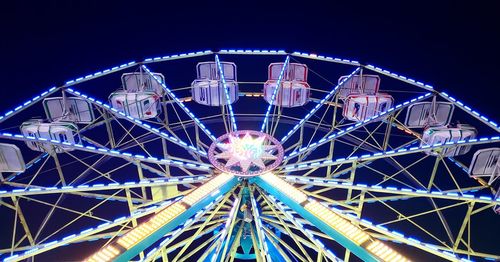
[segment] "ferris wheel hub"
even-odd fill
[[[209,160],[215,167],[221,171],[233,174],[237,176],[246,177],[251,177],[259,175],[272,170],[278,166],[282,162],[284,153],[283,147],[278,140],[266,133],[250,130],[242,130],[228,133],[218,138],[210,147],[208,153]]]

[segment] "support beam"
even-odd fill
[[[129,261],[145,249],[153,244],[160,239],[166,234],[185,222],[186,220],[190,218],[219,196],[229,192],[238,182],[238,178],[230,174],[223,173],[214,177],[210,180],[190,193],[180,200],[170,205],[147,221],[134,228],[123,236],[103,247],[97,252],[85,260],[88,261]]]
[[[19,134],[4,133],[0,133],[0,138],[14,140],[29,142],[33,142],[34,141],[42,143],[48,143],[56,146],[83,151],[95,154],[105,155],[122,158],[128,161],[137,161],[163,165],[169,164],[168,165],[180,167],[189,169],[202,170],[206,171],[211,170],[211,166],[207,164],[184,160],[184,161],[175,160],[171,159],[160,159],[153,157],[146,157],[142,155],[132,155],[132,154],[115,150],[103,148],[97,148],[93,146],[84,146],[80,144],[73,144],[66,142],[61,142],[57,140],[50,140],[43,138],[39,138],[21,135]]]
[[[290,58],[291,57],[287,56],[284,63],[277,81],[275,89],[274,89],[271,97],[271,101],[269,104],[264,117],[263,122],[261,126],[260,132],[264,132],[265,128],[266,129],[270,112],[273,106],[273,102],[275,101],[277,93],[280,88],[282,79],[283,79],[284,74],[288,66]]]
[[[142,121],[131,116],[123,112],[118,110],[107,104],[80,92],[70,88],[66,89],[66,91],[71,94],[80,98],[84,99],[95,106],[96,106],[105,110],[109,113],[120,119],[127,121],[142,128],[183,148],[191,152],[204,156],[206,156],[206,152],[198,150],[198,149],[191,145],[189,145],[185,142],[180,140],[177,138],[159,130],[158,128],[155,128],[147,124]]]
[[[431,96],[431,92],[418,97],[402,103],[395,106],[389,109],[361,122],[359,122],[344,129],[334,133],[316,142],[305,147],[299,149],[289,154],[285,159],[289,159],[297,156],[304,153],[312,150],[322,145],[339,138],[354,131],[371,123],[376,122],[398,110],[401,110],[415,103],[426,99]]]
[[[173,92],[167,87],[165,83],[164,83],[153,74],[152,73],[144,64],[142,68],[156,81],[162,86],[164,90],[176,103],[195,123],[212,141],[216,141],[216,138],[196,116],[185,106],[183,102],[182,103]]]
[[[256,184],[267,192],[275,197],[292,209],[304,218],[308,220],[320,230],[331,237],[340,244],[364,261],[407,261],[407,259],[381,242],[374,239],[360,228],[351,223],[337,214],[327,207],[313,199],[308,197],[305,193],[289,184],[274,174],[268,173],[252,178]]]
[[[336,86],[322,99],[319,102],[306,116],[299,121],[299,123],[294,126],[280,141],[283,144],[300,128],[320,109],[320,107],[327,103],[337,92],[340,87],[347,81],[351,78],[358,72],[359,72],[360,68],[358,67],[346,78]]]
[[[222,81],[225,96],[228,109],[230,116],[231,127],[232,127],[231,131],[237,131],[237,126],[236,121],[233,110],[230,100],[229,93],[224,74],[218,55],[215,55],[215,59],[219,72],[221,81]]]

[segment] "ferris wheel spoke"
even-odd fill
[[[353,156],[346,159],[342,158],[335,160],[310,161],[305,163],[297,164],[292,164],[284,166],[284,170],[289,171],[293,171],[306,169],[312,167],[316,168],[321,167],[332,165],[337,165],[355,162],[364,161],[369,161],[386,158],[393,157],[415,153],[419,153],[426,152],[432,149],[440,149],[459,146],[475,145],[495,143],[500,142],[500,139],[497,135],[492,137],[487,137],[476,139],[461,140],[456,142],[449,142],[431,145],[422,145],[409,148],[402,148],[398,150],[394,150],[358,156]]]
[[[184,224],[192,223],[194,219],[188,219],[207,206],[213,204],[226,193],[234,189],[237,183],[237,178],[230,174],[223,173],[214,177],[210,180],[188,194],[180,200],[173,203],[147,221],[134,228],[116,241],[105,246],[88,258],[90,260],[103,256],[116,260],[127,260],[134,257],[144,250],[145,246],[149,246],[160,239],[166,233],[174,229],[185,220]]]
[[[301,223],[294,218],[292,214],[286,211],[283,206],[279,203],[272,197],[266,196],[263,192],[259,190],[263,198],[266,203],[270,208],[275,218],[277,218],[279,223],[283,228],[281,232],[286,234],[290,236],[294,241],[302,252],[308,259],[308,260],[312,260],[307,253],[301,243],[307,242],[302,239],[298,239],[298,236],[294,233],[292,231],[290,227],[281,217],[285,216],[284,217],[296,227],[294,229],[298,230],[305,236],[306,236],[311,245],[307,248],[311,248],[316,251],[319,250],[318,257],[322,254],[330,259],[335,262],[337,259],[330,250],[327,250],[322,242],[315,238],[311,232],[303,227]]]
[[[330,236],[337,242],[348,249],[354,254],[363,260],[376,261],[380,259],[384,260],[391,256],[398,256],[404,258],[394,250],[379,241],[373,241],[372,237],[354,224],[347,223],[337,214],[322,204],[313,199],[309,198],[306,194],[270,172],[255,178],[255,183],[265,191],[271,194],[303,217],[309,220],[319,229]],[[389,251],[385,253],[380,253],[380,248]]]
[[[335,94],[342,84],[344,83],[354,75],[360,70],[360,67],[357,67],[350,75],[331,90],[314,108],[303,118],[299,121],[299,123],[294,126],[280,141],[283,145],[299,128],[300,128],[321,108],[321,106],[328,102]]]
[[[263,122],[260,129],[260,132],[265,132],[263,131],[270,127],[268,125],[270,112],[273,107],[273,103],[275,102],[278,91],[280,89],[282,80],[284,76],[286,70],[289,64],[290,56],[287,56],[283,65],[276,83],[276,87],[274,89],[272,94],[271,101],[268,106],[264,116]]]
[[[88,96],[78,91],[69,88],[65,90],[71,94],[77,97],[84,99],[97,107],[101,108],[115,117],[122,119],[140,127],[167,140],[192,152],[202,155],[206,155],[206,154],[193,147],[173,136],[161,131],[157,128],[155,128],[146,123],[114,108],[109,105],[98,100]]]
[[[167,200],[162,203],[155,208],[151,208],[140,212],[136,212],[132,215],[128,217],[122,217],[118,218],[113,221],[108,221],[95,227],[93,227],[83,230],[77,234],[70,235],[61,239],[52,241],[45,243],[38,242],[36,246],[25,247],[18,250],[20,251],[24,251],[23,253],[15,254],[5,259],[7,261],[20,260],[28,258],[33,256],[39,254],[50,251],[62,246],[79,242],[86,240],[92,240],[101,239],[102,237],[96,235],[99,233],[113,228],[119,226],[121,226],[130,222],[134,219],[140,218],[157,212],[162,209],[167,205],[171,204],[173,200]]]
[[[214,136],[200,120],[186,107],[184,103],[180,101],[172,91],[161,81],[154,75],[151,72],[144,64],[142,68],[160,84],[163,88],[166,93],[175,101],[177,105],[181,107],[183,110],[194,122],[210,139],[211,141],[215,141],[216,139]]]
[[[129,189],[145,187],[167,186],[172,185],[187,184],[204,182],[210,179],[210,176],[198,175],[200,176],[193,176],[175,177],[159,179],[146,179],[136,182],[114,183],[103,184],[102,183],[79,185],[71,185],[59,187],[44,187],[33,185],[27,185],[16,183],[5,183],[9,185],[20,187],[19,189],[15,189],[8,191],[4,190],[0,191],[0,198],[6,197],[39,195],[52,194],[77,193],[86,192]]]
[[[133,155],[129,153],[116,151],[111,149],[98,148],[91,146],[84,146],[80,144],[73,144],[65,142],[61,142],[57,140],[48,140],[43,138],[39,138],[27,136],[16,134],[4,133],[0,133],[0,138],[22,141],[29,142],[35,142],[51,144],[52,145],[71,149],[83,151],[91,153],[105,155],[122,158],[128,160],[134,161],[145,162],[156,164],[169,165],[188,168],[188,169],[203,170],[205,171],[210,170],[210,166],[206,164],[191,161],[187,162],[180,161],[176,160],[154,158],[154,157],[147,158],[141,155]]]
[[[226,106],[229,112],[230,131],[237,131],[237,126],[235,116],[232,105],[230,101],[230,98],[228,88],[222,67],[221,63],[217,54],[216,53],[215,58],[216,64],[218,68],[219,75],[223,85],[224,93],[226,101]]]
[[[393,107],[384,112],[378,114],[362,122],[352,125],[347,128],[332,134],[327,137],[322,139],[317,142],[305,147],[300,148],[300,149],[289,154],[287,158],[297,157],[300,153],[304,153],[312,150],[320,146],[328,143],[332,141],[348,134],[360,128],[369,124],[381,120],[379,119],[393,113],[393,111],[398,111],[403,109],[415,103],[425,99],[432,95],[428,93],[400,104]]]

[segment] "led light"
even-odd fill
[[[276,84],[276,86],[273,91],[271,98],[271,102],[270,102],[265,114],[263,123],[262,123],[260,132],[263,132],[266,126],[270,112],[276,97],[278,91],[281,86],[281,82],[285,71],[288,66],[290,58],[288,55],[284,63],[277,81]]]
[[[372,242],[366,247],[368,251],[375,255],[383,261],[399,262],[410,261],[404,257],[394,250],[390,248],[381,242],[377,240]]]

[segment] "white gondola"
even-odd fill
[[[392,95],[379,93],[375,95],[351,95],[346,98],[344,105],[342,115],[347,119],[353,121],[363,121],[376,115],[386,111],[392,107],[394,101]]]
[[[488,184],[492,185],[494,181],[500,177],[500,148],[490,148],[486,149],[483,149],[476,151],[472,159],[471,164],[469,169],[469,173],[470,177],[477,178],[481,177],[488,178]]]
[[[72,144],[81,144],[80,138],[78,132],[78,127],[74,123],[68,122],[62,122],[44,123],[34,120],[36,121],[30,121],[24,122],[21,126],[21,131],[24,136],[31,137],[41,138],[49,140],[56,140],[60,142],[66,142]],[[55,146],[49,143],[38,142],[32,141],[25,142],[29,148],[36,151],[47,152],[52,152],[55,150],[56,153],[61,153],[66,151],[70,151],[74,150],[63,146]]]
[[[156,117],[160,111],[160,97],[154,92],[147,91],[135,92],[127,92],[123,90],[119,90],[112,93],[109,97],[112,107],[122,112],[135,118],[142,119],[148,119]]]
[[[430,127],[424,130],[421,145],[428,145],[443,144],[447,142],[456,142],[462,140],[466,140],[475,138],[477,134],[477,130],[473,126],[462,124],[460,124],[456,127]],[[456,156],[466,154],[470,150],[472,146],[455,146],[443,148],[441,152],[437,152],[433,150],[426,151],[427,154],[433,155],[437,155],[441,154],[447,157]]]
[[[128,73],[122,74],[121,79],[123,87],[127,92],[141,92],[145,91],[150,92],[154,92],[159,95],[164,94],[164,90],[161,84],[153,77],[149,74],[142,71],[138,72]],[[157,79],[161,81],[161,83],[165,83],[165,77],[160,73],[152,73]]]
[[[409,128],[423,128],[429,126],[447,126],[450,122],[453,114],[454,108],[454,104],[447,102],[421,102],[410,105],[408,108],[405,123]]]
[[[196,71],[197,69],[197,79],[193,81],[191,85],[192,97],[194,101],[200,104],[210,106],[219,106],[228,104],[224,88],[219,72],[219,68],[215,62],[203,62],[197,64]],[[235,64],[230,62],[220,62],[223,72],[229,98],[229,103],[232,104],[238,100],[239,91],[237,81],[237,68]]]
[[[21,172],[25,171],[25,163],[20,150],[16,145],[0,143],[0,172]]]
[[[279,88],[276,92],[276,97],[272,100],[273,92],[275,91],[280,74],[285,63],[271,63],[268,68],[268,79],[264,85],[264,98],[268,103],[284,107],[296,107],[305,105],[309,101],[310,93],[310,87],[307,81],[308,69],[305,64],[289,63],[281,80]]]
[[[377,75],[368,75],[362,74],[364,75],[355,75],[350,78],[346,80],[346,82],[339,88],[338,95],[340,99],[346,99],[349,95],[362,94],[369,95],[373,95],[377,94],[379,89],[380,83],[380,77]],[[338,81],[339,84],[350,76],[341,76]]]
[[[51,97],[43,100],[43,104],[47,118],[52,122],[55,122],[63,120],[72,122],[77,123],[87,124],[93,122],[95,119],[93,108],[91,103],[82,98],[76,97],[68,97],[64,99],[63,97]],[[65,111],[66,106],[66,113]]]

